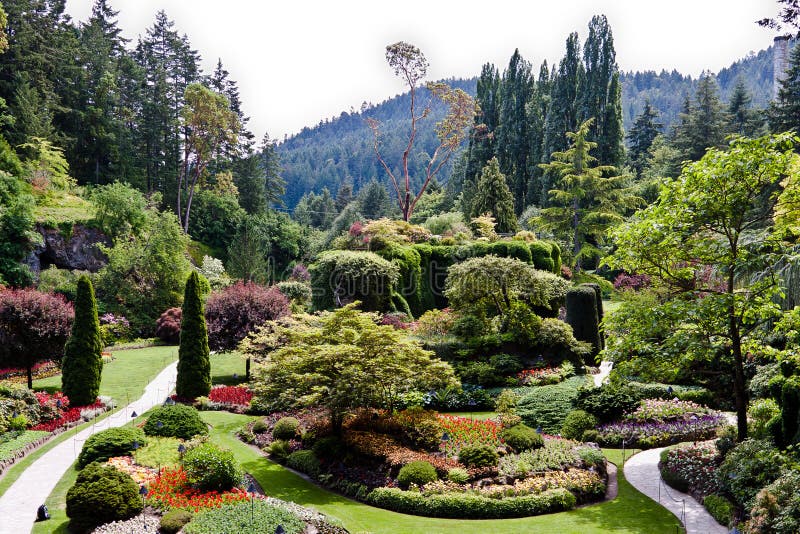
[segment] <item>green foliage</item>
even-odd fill
[[[735,507],[728,499],[718,495],[712,494],[704,497],[702,504],[715,520],[723,526],[729,526],[734,517]]]
[[[151,436],[172,437],[188,440],[197,435],[208,435],[208,427],[202,420],[197,409],[183,404],[175,404],[156,408],[149,415],[143,429],[146,434]]]
[[[164,513],[161,517],[159,525],[159,530],[165,534],[176,534],[193,519],[193,514],[187,510],[179,509],[171,509]]]
[[[419,486],[423,486],[428,483],[437,480],[438,476],[435,468],[428,461],[414,461],[404,465],[400,470],[397,477],[398,483],[401,487],[406,488],[413,484]]]
[[[478,519],[523,517],[572,509],[576,503],[576,497],[567,490],[561,488],[515,498],[494,499],[466,493],[452,493],[431,495],[427,496],[415,491],[404,491],[397,488],[378,488],[369,493],[366,501],[371,505],[407,514],[458,519]]]
[[[771,419],[780,415],[780,409],[777,403],[772,399],[754,399],[748,407],[749,435],[756,439],[765,439],[771,437],[768,430],[767,425]]]
[[[469,479],[469,474],[467,470],[459,467],[455,467],[448,470],[447,475],[447,480],[454,482],[458,484],[462,484],[466,483]]]
[[[398,287],[401,291],[400,295],[404,298],[411,313],[415,316],[421,315],[424,311],[421,299],[422,284],[420,278],[422,273],[421,266],[421,258],[419,252],[412,247],[389,242],[384,248],[377,251],[378,255],[396,265],[399,271]]]
[[[104,347],[100,334],[100,328],[93,286],[88,277],[84,275],[79,278],[77,285],[77,291],[75,305],[75,316],[70,337],[65,346],[62,364],[62,391],[70,400],[71,406],[83,406],[95,403],[99,392],[103,363],[101,353]]]
[[[262,419],[259,419],[254,423],[252,428],[252,432],[257,433],[263,433],[269,430],[267,423]]]
[[[544,441],[540,434],[533,429],[524,424],[518,424],[503,430],[500,435],[503,440],[514,450],[518,452],[539,448],[544,445]]]
[[[128,455],[135,449],[134,444],[141,446],[146,444],[145,433],[140,429],[125,426],[103,430],[87,438],[77,459],[78,468],[82,468],[93,462],[103,462],[112,457]]]
[[[566,417],[562,425],[560,434],[565,438],[580,441],[583,436],[585,431],[593,429],[599,424],[597,418],[583,410],[572,410]]]
[[[495,217],[498,232],[516,232],[519,228],[514,208],[514,199],[506,181],[506,177],[500,171],[498,159],[493,157],[483,169],[480,177],[477,182],[476,193],[472,200],[471,209],[471,216],[476,217],[488,213]]]
[[[459,462],[468,467],[488,467],[497,465],[498,458],[498,453],[492,446],[477,444],[464,447],[459,451]]]
[[[251,502],[240,502],[223,505],[217,508],[211,508],[195,515],[192,520],[184,529],[185,534],[214,534],[223,533],[256,534],[271,533],[275,531],[279,525],[283,527],[285,534],[299,534],[304,531],[305,523],[288,510],[260,499],[256,499]]]
[[[92,192],[91,199],[96,208],[94,220],[100,230],[113,239],[124,238],[139,234],[147,222],[147,201],[142,193],[127,183],[116,182],[101,186]]]
[[[341,439],[335,436],[327,436],[318,440],[313,444],[312,449],[317,458],[324,460],[340,460],[347,452],[347,447]]]
[[[586,383],[585,376],[577,376],[554,385],[538,386],[522,396],[517,406],[516,412],[526,424],[534,428],[541,427],[544,432],[550,434],[557,434],[560,430],[565,418],[572,408],[572,404],[578,393],[578,388]]]
[[[272,458],[280,462],[284,462],[291,452],[291,447],[288,441],[282,440],[275,440],[269,446],[267,450]]]
[[[273,439],[288,440],[294,439],[298,436],[300,428],[300,423],[295,417],[283,417],[276,422],[272,430]]]
[[[2,431],[0,439],[0,461],[4,461],[16,458],[18,454],[31,444],[49,435],[49,432],[43,431],[24,431],[25,423],[21,427],[14,430],[12,424],[5,429],[1,426]],[[28,422],[24,415],[20,415],[16,418],[21,422]]]
[[[717,479],[721,488],[733,497],[738,505],[747,509],[751,508],[759,490],[780,477],[784,472],[786,460],[780,453],[769,441],[748,439],[740,443],[728,453],[717,471]]]
[[[281,293],[294,304],[304,308],[311,300],[312,292],[310,285],[308,283],[297,281],[283,281],[275,285]]]
[[[519,400],[519,395],[510,389],[503,389],[498,396],[496,402],[496,411],[501,414],[513,414],[515,408]]]
[[[552,257],[553,245],[543,241],[535,241],[528,244],[531,260],[534,266],[538,269],[556,273],[555,269],[555,265]]]
[[[399,280],[400,270],[396,265],[371,252],[337,251],[326,251],[319,255],[316,262],[310,266],[311,284],[313,289],[312,304],[317,309],[328,309],[358,300],[362,302],[363,309],[373,311],[387,311],[389,307],[389,299],[395,286]]]
[[[640,397],[634,394],[630,389],[609,384],[604,384],[600,387],[587,387],[579,389],[574,402],[575,407],[597,417],[601,423],[607,423],[619,419],[625,414],[633,410],[638,406]]]
[[[178,466],[180,458],[180,452],[177,450],[181,442],[179,439],[168,437],[153,437],[151,436],[147,438],[147,443],[134,451],[133,456],[136,464],[157,469],[163,466]]]
[[[577,340],[591,343],[593,348],[591,356],[596,357],[602,348],[599,326],[597,295],[594,288],[586,286],[579,286],[569,289],[566,296],[566,306],[567,312],[566,321],[572,328],[573,334]]]
[[[176,393],[179,397],[192,399],[201,396],[207,396],[211,388],[211,384],[208,336],[204,314],[202,298],[200,294],[198,274],[193,271],[187,280],[182,310],[180,344],[178,355],[178,374],[176,384]]]
[[[98,525],[114,521],[127,519],[136,515],[142,510],[142,502],[138,492],[138,487],[130,475],[122,472],[113,467],[99,464],[94,464],[81,471],[78,475],[75,484],[67,491],[66,500],[66,512],[70,520],[70,528],[82,532],[89,531]]]
[[[217,250],[224,250],[231,241],[236,232],[241,220],[245,215],[245,211],[239,206],[236,196],[229,194],[221,194],[215,191],[202,190],[195,192],[192,202],[192,216],[189,222],[189,234],[195,239]]]
[[[0,279],[13,286],[22,287],[32,284],[32,275],[29,268],[20,263],[37,242],[41,242],[41,236],[34,231],[34,213],[35,201],[32,195],[30,186],[22,180],[0,171],[0,235]]]
[[[198,487],[202,491],[225,491],[238,486],[242,483],[243,474],[231,451],[223,450],[211,443],[204,443],[187,451],[182,459],[182,464],[190,482]]]
[[[312,450],[300,450],[292,453],[287,456],[286,461],[287,465],[291,468],[314,477],[318,476],[321,468],[319,459],[316,456]]]
[[[748,524],[748,532],[755,534],[791,534],[797,532],[800,527],[800,503],[797,498],[800,487],[800,474],[796,471],[789,471],[757,493],[753,507],[749,511],[751,519]]]

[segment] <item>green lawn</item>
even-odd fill
[[[251,418],[222,412],[203,412],[202,417],[213,426],[212,440],[232,450],[245,469],[255,477],[268,495],[314,508],[340,521],[352,532],[391,533],[436,533],[440,532],[477,533],[555,532],[561,534],[604,534],[609,532],[629,534],[674,534],[679,523],[676,517],[625,482],[620,469],[618,497],[612,501],[567,512],[527,518],[503,520],[454,520],[426,518],[400,514],[357,503],[312,484],[265,458],[235,437],[234,432]],[[605,453],[611,461],[621,462],[621,451],[609,450]]]
[[[212,384],[236,385],[245,381],[246,361],[244,357],[236,352],[216,354],[211,355],[212,379]]]

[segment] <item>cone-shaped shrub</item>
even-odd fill
[[[103,348],[101,339],[97,308],[93,287],[88,277],[82,276],[78,279],[76,298],[74,307],[75,317],[70,336],[65,346],[64,357],[62,364],[62,391],[70,400],[72,406],[82,406],[94,403],[99,392],[103,362],[101,353]]]
[[[208,395],[211,388],[211,381],[208,337],[198,276],[196,272],[191,272],[186,284],[182,313],[179,353],[177,372],[176,392],[179,397],[186,398],[194,398]]]
[[[566,322],[572,327],[574,335],[577,340],[591,343],[593,347],[592,357],[596,356],[601,349],[596,292],[593,288],[582,285],[568,289],[566,296]]]

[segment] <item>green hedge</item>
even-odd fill
[[[101,431],[87,438],[78,457],[77,462],[79,468],[83,468],[92,462],[98,461],[104,462],[111,457],[129,455],[137,446],[144,446],[146,442],[145,434],[140,428],[118,427]]]
[[[130,475],[122,472],[113,467],[100,464],[92,464],[78,474],[75,484],[68,491],[66,497],[66,513],[70,520],[70,531],[77,532],[90,531],[94,526],[114,521],[127,519],[136,515],[142,510],[142,503],[139,493],[139,488]]]
[[[390,303],[391,295],[399,280],[400,270],[396,264],[388,261],[373,252],[332,250],[321,253],[310,267],[313,307],[318,310],[336,308],[336,290],[344,302],[356,300],[362,301],[362,309],[369,311],[388,311]]]
[[[577,340],[591,343],[593,348],[591,356],[596,356],[602,348],[602,343],[600,335],[597,298],[597,294],[594,288],[587,285],[583,285],[568,289],[566,296],[566,321],[572,328],[574,336]]]
[[[376,252],[382,258],[396,265],[399,269],[399,281],[395,291],[407,302],[407,307],[414,316],[418,316],[424,313],[422,298],[423,287],[421,281],[422,272],[421,265],[421,254],[413,247],[393,243],[389,243],[386,247]],[[400,307],[396,305],[397,311],[405,311]]]
[[[444,494],[425,496],[418,492],[401,490],[396,488],[377,488],[367,495],[367,502],[375,506],[402,513],[432,517],[463,519],[498,519],[530,516],[567,510],[574,508],[577,498],[566,489],[560,488],[546,491],[540,494],[501,499],[493,499],[472,494]]]
[[[735,507],[729,500],[721,496],[712,494],[707,496],[703,499],[703,504],[706,509],[714,518],[717,522],[724,526],[729,526],[734,517]]]
[[[202,420],[198,411],[194,407],[179,404],[157,408],[150,414],[143,428],[145,433],[151,436],[172,437],[189,440],[196,435],[204,435],[208,433],[208,427]]]

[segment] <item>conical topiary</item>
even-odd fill
[[[103,348],[100,331],[96,302],[93,287],[88,277],[84,275],[79,278],[74,308],[75,312],[75,318],[72,328],[70,337],[66,343],[62,365],[62,391],[69,399],[72,406],[82,406],[94,403],[99,392],[103,362],[101,353]]]
[[[177,372],[176,393],[179,397],[193,399],[199,396],[206,396],[211,390],[211,380],[208,338],[198,275],[196,272],[192,272],[187,280],[182,311],[179,353]]]

